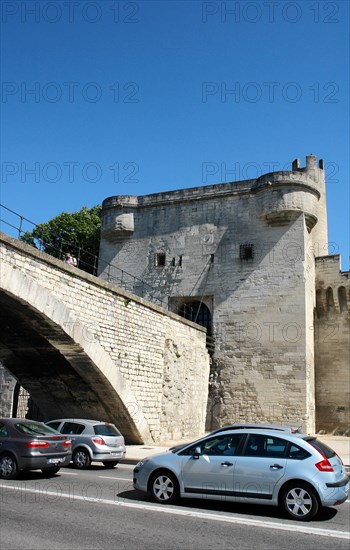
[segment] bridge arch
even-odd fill
[[[209,371],[209,356],[205,347],[205,331],[202,327],[106,281],[71,266],[7,235],[0,233],[0,360],[31,394],[47,418],[69,415],[101,418],[115,422],[130,443],[150,443],[195,436],[203,432],[207,399]],[[61,404],[66,412],[60,414]]]
[[[3,264],[1,271],[0,312],[2,329],[0,336],[0,359],[5,366],[30,393],[47,420],[60,417],[77,417],[107,419],[117,424],[129,443],[140,443],[152,440],[147,421],[137,400],[117,365],[99,343],[98,338],[91,333],[91,328],[82,322],[65,304],[61,302],[35,280],[9,265]]]

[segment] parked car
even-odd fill
[[[61,467],[69,464],[72,455],[71,448],[71,441],[53,429],[40,422],[16,418],[0,418],[0,479],[14,479],[18,475],[20,471],[41,469],[44,474],[50,476],[55,474],[59,471]]]
[[[290,518],[302,521],[309,520],[316,515],[321,506],[334,506],[345,502],[349,493],[349,480],[342,461],[334,451],[322,442],[313,437],[300,433],[293,433],[289,427],[284,430],[240,426],[242,427],[212,433],[205,437],[181,447],[143,459],[135,466],[133,482],[135,489],[149,493],[156,502],[164,504],[174,503],[179,497],[212,499],[243,503],[263,504],[280,506]]]
[[[78,419],[56,419],[46,423],[47,425],[63,434],[71,439],[72,443],[72,459],[75,467],[81,469],[85,469],[89,467],[92,461],[101,461],[106,468],[112,468],[118,464],[119,460],[125,456],[126,450],[124,438],[115,425],[110,423],[96,420]]]

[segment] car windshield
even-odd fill
[[[305,437],[304,440],[306,441],[319,451],[323,455],[328,459],[334,457],[336,453],[335,452],[335,451],[319,440],[313,437]]]
[[[94,431],[96,435],[105,436],[121,436],[121,434],[116,428],[113,424],[100,424],[94,426]]]
[[[57,431],[43,424],[34,422],[30,423],[31,422],[19,422],[15,424],[15,428],[20,432],[24,434],[33,435],[57,435]]]

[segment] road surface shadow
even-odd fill
[[[201,511],[216,512],[221,512],[239,514],[243,517],[248,516],[262,517],[270,519],[282,519],[286,521],[290,520],[293,524],[297,521],[286,517],[281,509],[275,506],[238,503],[224,501],[216,501],[208,499],[180,499],[176,504],[171,505],[183,509],[194,508]],[[142,492],[137,490],[121,491],[116,496],[127,500],[148,502],[157,505],[149,496]],[[325,522],[334,518],[338,512],[337,508],[323,507],[312,521]]]

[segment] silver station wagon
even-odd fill
[[[245,427],[241,425],[220,430],[189,444],[175,447],[164,453],[153,455],[140,461],[135,467],[133,480],[134,488],[150,494],[155,501],[163,504],[174,503],[179,497],[188,498],[201,498],[242,503],[264,504],[280,506],[290,518],[306,522],[316,515],[320,507],[339,505],[347,500],[349,492],[349,480],[342,462],[336,453],[326,445],[314,437],[308,436],[288,427]]]
[[[76,468],[81,469],[85,469],[89,467],[92,461],[101,461],[106,468],[113,468],[125,455],[126,450],[124,438],[115,425],[110,423],[96,420],[80,419],[58,419],[45,423],[50,427],[69,437],[72,443],[72,460]]]

